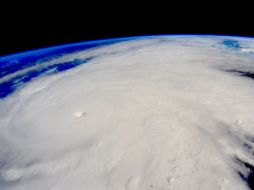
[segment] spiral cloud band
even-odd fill
[[[0,105],[0,190],[82,190],[186,190],[245,189],[252,188],[250,179],[253,174],[254,136],[254,79],[254,39],[235,37],[213,36],[156,36],[130,39],[66,53],[60,56],[31,63],[29,66],[3,74],[0,79],[1,94]],[[3,91],[11,81],[12,85],[7,94]]]

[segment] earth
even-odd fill
[[[0,57],[0,190],[7,190],[166,190],[209,190],[254,189],[254,77],[254,38],[243,37],[205,35],[160,35],[91,41],[46,48]]]

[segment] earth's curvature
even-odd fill
[[[253,181],[254,175],[254,55],[254,39],[242,37],[220,36],[178,35],[174,36],[158,36],[136,37],[87,42],[56,47],[0,57],[0,190],[178,190],[233,190],[254,189]]]

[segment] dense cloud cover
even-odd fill
[[[45,60],[5,75],[0,78],[0,86],[11,80],[19,79],[32,72],[44,71],[29,80],[20,81],[14,91],[0,98],[0,190],[79,190],[83,189],[96,190],[149,190],[183,190],[248,189],[250,172],[250,168],[253,164],[254,130],[254,82],[251,75],[254,70],[254,40],[249,38],[205,36],[158,36],[156,37],[138,38],[77,51]],[[70,63],[68,69],[58,69],[62,63]]]

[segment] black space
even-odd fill
[[[1,7],[0,18],[0,55],[4,55],[39,48],[89,40],[130,36],[160,34],[210,34],[231,35],[254,36],[254,31],[251,20],[252,16],[250,11],[239,7],[239,3],[234,6],[237,8],[228,7],[224,8],[220,4],[212,3],[203,4],[202,8],[198,4],[194,10],[190,5],[180,1],[178,5],[144,3],[138,6],[137,3],[131,4],[131,2],[119,2],[117,8],[115,4],[95,2],[95,5],[87,4],[77,4],[69,1],[65,3],[63,1],[53,5],[50,3],[46,4],[40,1],[32,3],[30,2],[25,5],[24,2],[18,4],[14,3]],[[247,5],[250,9],[253,6]]]

